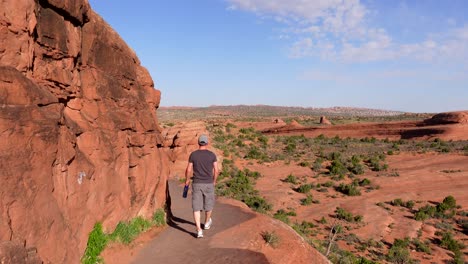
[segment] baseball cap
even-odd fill
[[[208,144],[208,137],[205,135],[201,135],[198,140],[198,144],[201,146],[204,146]]]

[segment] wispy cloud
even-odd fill
[[[279,23],[283,24],[285,28],[281,35],[283,39],[288,39],[291,43],[289,56],[293,58],[318,57],[324,60],[346,62],[361,62],[384,61],[406,58],[421,61],[460,61],[468,59],[468,26],[455,28],[455,22],[452,18],[447,21],[452,29],[447,33],[440,33],[436,32],[417,42],[409,43],[403,43],[397,40],[384,28],[380,27],[371,19],[373,11],[357,0],[227,0],[230,9],[252,12],[263,18],[272,19]]]

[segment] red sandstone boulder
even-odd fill
[[[103,222],[105,230],[112,231],[119,221],[129,219],[139,215],[148,217],[165,203],[166,179],[169,173],[167,156],[162,147],[163,141],[157,121],[156,110],[159,105],[160,92],[154,89],[153,81],[134,53],[110,26],[91,10],[86,0],[3,0],[0,18],[0,138],[0,187],[0,240],[37,248],[37,254],[46,263],[78,263],[86,247],[89,233],[96,222]],[[9,254],[0,250],[0,258]]]
[[[425,120],[425,123],[434,125],[443,124],[468,124],[468,111],[457,111],[459,112],[454,112],[440,113],[433,116],[432,118]]]

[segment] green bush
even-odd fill
[[[342,183],[334,189],[346,195],[351,196],[357,196],[361,195],[361,193],[359,189],[353,184],[346,184]]]
[[[287,224],[291,223],[290,222],[289,217],[287,216],[289,216],[288,212],[287,212],[283,209],[279,209],[273,216],[274,218],[279,220]]]
[[[301,185],[297,188],[295,190],[300,193],[306,193],[310,192],[311,188],[312,190],[312,185],[310,184],[304,184],[302,185]]]
[[[99,257],[100,253],[103,251],[106,246],[108,241],[108,237],[103,231],[101,223],[96,223],[88,238],[87,247],[85,251],[84,255],[82,259],[82,263],[89,264],[102,263],[102,258]]]
[[[164,210],[161,208],[157,210],[156,211],[153,215],[152,219],[153,225],[160,226],[164,226],[166,223],[166,216]]]
[[[335,160],[334,159],[329,167],[328,167],[330,174],[335,175],[343,175],[347,173],[348,171],[348,170],[343,164],[340,160],[336,159]]]
[[[453,196],[449,195],[450,196],[445,197],[442,203],[446,205],[448,208],[449,209],[453,209],[457,207],[455,198]]]
[[[146,220],[141,217],[138,217],[129,222],[119,222],[113,233],[109,235],[110,240],[117,241],[122,243],[127,244],[131,243],[139,234],[151,228],[151,222]]]
[[[304,236],[304,235],[308,235],[311,233],[310,229],[316,227],[316,225],[311,222],[306,221],[302,221],[301,224],[298,224],[297,222],[292,225],[292,228],[298,233]]]
[[[353,214],[340,207],[337,207],[335,211],[336,215],[337,218],[341,220],[345,220],[345,221],[353,223],[354,222],[361,222],[363,219],[363,217],[359,215],[354,216]]]
[[[444,232],[441,239],[440,246],[453,252],[459,251],[464,248],[464,245],[455,240],[451,232]]]
[[[414,246],[416,250],[416,251],[421,252],[428,253],[426,254],[431,254],[431,250],[428,242],[424,243],[418,239],[417,238],[413,238],[412,243]]]
[[[371,181],[369,179],[365,178],[357,183],[359,184],[357,185],[362,186],[366,186],[371,184]]]
[[[307,194],[307,197],[301,200],[301,205],[309,205],[313,203],[313,201],[314,203],[313,196],[309,194],[308,196]]]
[[[392,246],[389,251],[387,255],[387,260],[393,263],[405,264],[406,263],[413,263],[413,262],[410,257],[410,253],[408,248],[395,246]]]
[[[313,169],[314,171],[319,172],[320,171],[322,167],[323,159],[319,157],[319,158],[316,159],[313,165]]]
[[[299,183],[298,182],[298,181],[297,177],[292,174],[290,174],[282,181],[285,182],[295,184]]]
[[[265,213],[268,211],[270,211],[272,209],[272,205],[267,202],[264,198],[257,196],[253,196],[246,198],[244,202],[245,202],[247,206],[258,212]]]

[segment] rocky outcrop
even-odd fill
[[[325,116],[321,116],[320,119],[320,124],[325,125],[332,125],[332,124]]]
[[[96,222],[102,222],[106,231],[112,231],[118,222],[140,215],[148,217],[165,203],[166,180],[168,173],[168,159],[162,147],[163,141],[157,121],[156,110],[159,106],[160,92],[154,89],[153,81],[134,53],[110,26],[91,10],[86,0],[2,0],[0,15],[0,138],[0,231],[0,241],[9,241],[20,244],[27,248],[36,247],[38,256],[46,263],[78,263],[86,247],[88,235]]]
[[[468,124],[468,111],[457,111],[459,112],[454,112],[440,113],[435,115],[431,118],[424,121],[427,124],[435,125],[444,124]]]
[[[188,122],[180,123],[170,127],[163,128],[162,134],[163,138],[163,146],[171,162],[169,165],[171,177],[178,178],[183,178],[185,177],[184,173],[190,153],[198,148],[198,137],[202,134],[210,135],[206,129],[207,125],[204,121],[195,121],[193,122]],[[212,138],[210,138],[211,142]]]

